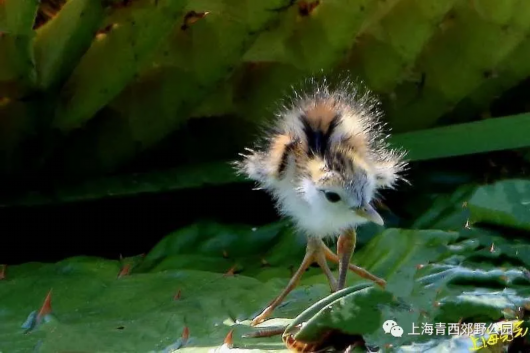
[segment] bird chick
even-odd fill
[[[271,126],[265,131],[262,143],[258,143],[255,149],[248,149],[242,160],[235,162],[236,170],[258,183],[260,187],[272,195],[279,213],[290,218],[298,230],[304,232],[308,238],[305,258],[285,289],[263,312],[251,322],[255,325],[265,320],[295,286],[305,270],[315,261],[326,275],[332,291],[344,288],[348,269],[383,286],[386,282],[361,268],[349,263],[356,241],[355,227],[368,222],[374,222],[383,226],[383,219],[371,205],[380,189],[394,187],[406,165],[403,152],[388,148],[383,125],[380,121],[381,112],[378,108],[379,103],[369,92],[361,93],[355,85],[347,80],[340,82],[336,88],[332,88],[325,79],[320,82],[310,78],[308,91],[296,92],[277,114]],[[331,251],[322,240],[329,237],[338,238],[337,254]],[[327,264],[327,259],[339,264],[339,277],[337,282]]]

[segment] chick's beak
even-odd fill
[[[384,225],[384,221],[383,219],[378,213],[371,205],[367,203],[361,207],[357,208],[354,209],[354,212],[359,216],[377,224],[382,226]]]

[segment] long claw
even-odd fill
[[[308,243],[303,261],[282,292],[273,300],[269,304],[262,312],[251,321],[251,326],[255,326],[263,322],[272,314],[274,310],[297,285],[306,269],[315,261],[320,267],[327,277],[332,293],[345,287],[347,273],[348,269],[361,277],[372,281],[384,288],[387,282],[362,268],[354,265],[349,262],[355,249],[356,239],[356,234],[354,229],[338,237],[338,255],[332,252],[320,239],[312,237],[308,238]],[[326,259],[339,264],[339,277],[337,282],[328,265]]]
[[[280,294],[256,317],[251,321],[250,325],[255,326],[266,320],[270,316],[274,310],[284,299],[297,285],[302,276],[305,271],[312,263],[314,259],[314,255],[313,252],[307,251],[302,262],[295,274],[293,275],[288,284]]]
[[[290,280],[288,284],[280,294],[272,301],[269,304],[262,312],[251,321],[251,326],[255,326],[266,320],[271,315],[274,310],[297,285],[306,269],[315,261],[321,268],[328,280],[332,292],[336,291],[338,286],[337,282],[330,269],[326,261],[326,246],[320,239],[309,237],[306,252],[304,258],[298,269]]]
[[[334,292],[338,290],[338,283],[333,274],[327,263],[326,258],[324,251],[320,251],[316,253],[315,254],[315,260],[322,270],[326,276],[329,284],[331,292]]]

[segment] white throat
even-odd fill
[[[277,208],[282,215],[290,217],[297,228],[311,236],[322,238],[338,236],[346,230],[367,222],[367,220],[356,215],[351,211],[346,209],[341,209],[330,204],[319,195],[319,191],[313,186],[309,180],[303,180],[301,184],[295,182],[295,166],[290,163],[285,173],[285,177],[280,181],[276,181],[267,186],[274,196],[277,201]],[[297,187],[301,187],[304,191],[303,193],[296,190]]]

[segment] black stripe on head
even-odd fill
[[[353,164],[351,160],[347,158],[345,154],[340,151],[327,151],[325,157],[326,163],[328,168],[337,172],[342,173],[353,170]]]
[[[303,126],[304,134],[306,135],[309,151],[318,156],[324,157],[330,146],[329,140],[339,122],[340,116],[339,114],[336,114],[330,122],[326,134],[319,128],[316,129],[312,128],[306,116],[302,115],[300,116]]]
[[[294,140],[296,141],[292,141],[285,145],[278,168],[278,174],[280,178],[284,176],[283,175],[288,164],[288,159],[290,155],[294,152],[295,147],[298,142],[298,141]]]

